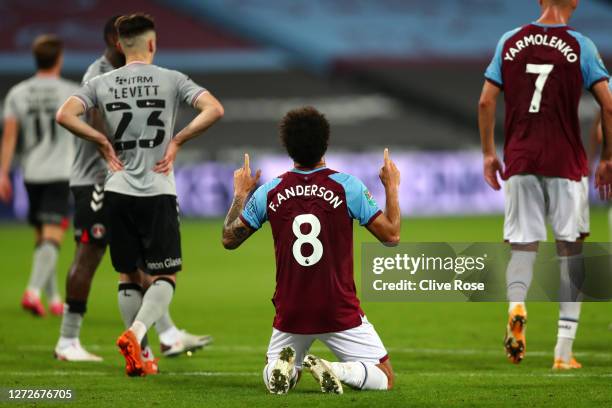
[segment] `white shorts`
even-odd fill
[[[360,326],[340,332],[307,335],[286,333],[273,328],[271,339],[267,353],[267,360],[269,364],[277,360],[281,350],[285,347],[292,346],[296,352],[296,367],[300,370],[304,358],[315,340],[319,340],[326,345],[341,362],[356,361],[377,364],[382,363],[388,358],[388,354],[382,342],[373,325],[369,323],[365,315]]]
[[[584,177],[581,181],[575,181],[563,178],[555,178],[532,175],[516,175],[509,178],[504,185],[505,197],[505,208],[504,239],[511,243],[527,243],[545,241],[547,237],[546,222],[550,222],[555,240],[573,242],[589,234],[589,191],[588,178]]]

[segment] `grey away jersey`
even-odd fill
[[[74,156],[74,136],[55,122],[55,114],[64,101],[78,89],[78,85],[62,78],[41,76],[34,76],[12,87],[5,100],[4,107],[4,118],[15,118],[19,125],[20,131],[23,137],[23,145],[22,164],[25,182],[40,183],[69,180]]]
[[[98,184],[103,184],[107,173],[107,164],[98,152],[96,144],[81,138],[76,138],[75,145],[76,150],[70,180],[70,186],[82,186]],[[91,64],[84,75],[82,81],[83,84],[99,75],[112,71],[114,68],[107,58],[103,55]],[[87,121],[91,124],[91,120]]]
[[[181,73],[149,64],[135,62],[89,80],[75,95],[82,101],[87,110],[96,106],[103,114],[109,138],[124,165],[124,170],[108,174],[104,190],[133,196],[176,195],[174,174],[165,175],[153,172],[153,167],[163,158],[168,144],[174,135],[174,128],[178,105],[182,101],[192,105],[205,90]]]

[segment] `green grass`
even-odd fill
[[[271,396],[265,390],[261,378],[264,355],[271,331],[273,308],[270,300],[274,287],[273,249],[268,227],[259,232],[236,252],[226,252],[219,243],[221,221],[186,221],[183,225],[184,271],[180,273],[171,312],[178,325],[195,333],[211,333],[215,338],[215,344],[189,358],[165,359],[160,362],[162,375],[143,378],[127,378],[123,373],[122,359],[113,346],[122,327],[116,304],[116,276],[106,258],[96,277],[82,333],[82,343],[106,358],[102,364],[63,363],[52,359],[52,352],[59,330],[59,318],[36,319],[20,310],[19,301],[29,273],[32,245],[30,230],[23,226],[0,224],[0,247],[3,251],[0,301],[0,387],[73,388],[77,398],[67,406],[201,406],[205,407],[276,406],[501,406],[610,406],[612,402],[612,333],[607,328],[612,319],[612,307],[608,304],[585,304],[575,349],[585,369],[567,374],[554,374],[550,369],[556,333],[557,304],[530,304],[527,359],[518,367],[506,362],[501,343],[507,307],[502,303],[479,304],[368,303],[362,305],[388,348],[397,377],[395,389],[389,393],[348,391],[342,396],[320,395],[312,377],[305,375],[297,388],[287,396]],[[414,241],[500,241],[502,222],[500,216],[483,217],[405,220],[403,238]],[[599,209],[592,215],[593,241],[607,241],[607,215]],[[59,269],[62,282],[71,259],[73,244],[67,239],[62,250]],[[356,259],[359,259],[359,242],[373,241],[363,229],[356,232]],[[330,357],[320,344],[315,344],[314,351]],[[156,335],[152,333],[151,338],[157,347]]]

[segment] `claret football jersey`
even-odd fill
[[[504,156],[505,170],[503,175],[505,179],[517,174],[533,174],[550,177],[561,177],[577,181],[589,173],[587,161],[581,138],[578,110],[583,87],[590,90],[597,82],[608,80],[608,73],[592,41],[566,25],[545,25],[533,23],[504,34],[500,40],[493,58],[485,73],[486,80],[503,89],[506,107]]]
[[[311,334],[343,331],[360,325],[363,314],[357,297],[353,274],[353,220],[357,219],[362,226],[366,226],[380,215],[381,211],[365,185],[358,178],[323,167],[310,171],[292,170],[258,188],[247,203],[241,217],[243,222],[257,231],[266,220],[270,222],[274,241],[276,261],[276,289],[272,300],[276,311],[273,327],[283,332],[299,334]]]

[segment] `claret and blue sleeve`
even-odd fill
[[[489,81],[501,88],[503,87],[502,66],[502,55],[505,43],[509,38],[520,30],[520,27],[503,34],[498,43],[496,48],[495,53],[490,63],[485,72],[485,78]]]
[[[268,192],[278,185],[282,179],[276,178],[258,188],[253,194],[247,202],[240,216],[243,222],[257,231],[267,220],[267,198]]]
[[[330,175],[331,179],[342,185],[345,191],[347,205],[350,217],[359,221],[360,225],[364,226],[370,223],[382,212],[379,207],[376,201],[362,181],[355,177],[344,173],[337,173]]]
[[[580,60],[584,86],[587,89],[591,89],[596,83],[609,78],[609,74],[599,53],[594,43],[587,37],[575,31],[568,31],[568,33],[576,38],[580,46]]]

